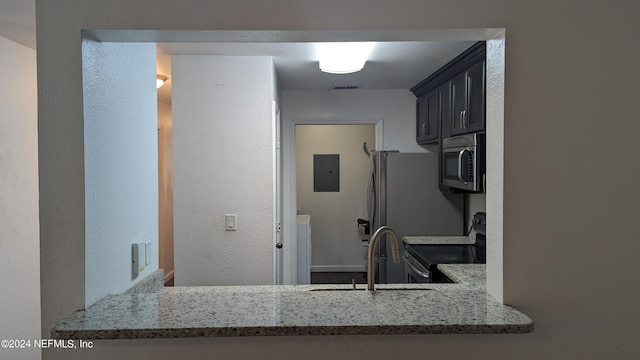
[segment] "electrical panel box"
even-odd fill
[[[314,172],[314,192],[340,192],[340,165],[339,154],[314,154],[313,160]]]

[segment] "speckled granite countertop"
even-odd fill
[[[52,337],[59,339],[117,339],[242,336],[391,334],[422,334],[465,333],[469,334],[524,333],[533,331],[533,321],[516,309],[500,304],[484,291],[484,265],[462,266],[451,265],[442,269],[453,279],[460,280],[459,284],[402,284],[378,286],[375,292],[365,291],[365,285],[358,285],[358,290],[349,290],[351,285],[248,286],[206,287],[183,287],[165,288],[158,293],[124,294],[107,296],[86,310],[77,312],[57,324],[52,331]]]
[[[438,264],[438,269],[444,274],[457,284],[467,286],[469,289],[482,290],[486,289],[486,264]]]
[[[403,236],[402,239],[405,244],[412,245],[438,245],[475,244],[475,236]]]

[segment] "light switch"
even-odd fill
[[[139,274],[141,272],[145,269],[144,264],[145,258],[144,253],[145,249],[144,242],[132,243],[132,279],[135,279]]]
[[[236,231],[237,229],[237,215],[235,214],[226,214],[225,217],[225,230],[228,231]]]

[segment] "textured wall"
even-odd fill
[[[0,339],[22,339],[39,338],[40,330],[40,314],[39,245],[37,152],[36,55],[35,51],[1,37],[0,38],[0,212],[0,283],[3,289],[0,293]],[[38,358],[41,350],[32,348],[8,350],[0,348],[0,356],[18,360]]]
[[[195,339],[110,341],[97,343],[90,356],[97,359],[140,355],[159,359],[198,358],[210,353],[229,358],[300,358],[301,354],[310,359],[337,358],[360,359],[370,358],[436,356],[483,359],[597,358],[626,359],[640,357],[634,320],[639,317],[640,288],[627,285],[639,283],[636,265],[640,244],[637,240],[637,207],[640,191],[632,180],[639,171],[623,165],[640,163],[635,141],[640,130],[637,114],[639,50],[636,39],[640,26],[636,19],[640,3],[622,0],[603,2],[552,1],[462,0],[457,2],[397,0],[314,1],[310,0],[255,1],[172,1],[37,0],[41,229],[43,326],[45,332],[55,320],[65,316],[83,304],[83,259],[84,223],[82,94],[79,33],[81,28],[148,29],[345,29],[379,30],[382,35],[389,29],[469,29],[506,27],[506,61],[504,111],[504,301],[525,311],[537,323],[535,332],[527,335],[449,336],[376,336]],[[475,39],[487,39],[493,30],[465,32]],[[86,353],[66,351],[59,358],[86,358]],[[429,33],[434,37],[456,38],[458,33],[446,31]],[[599,260],[594,271],[586,264],[595,257]],[[56,352],[45,351],[45,358],[55,358]]]
[[[504,302],[504,235],[505,180],[505,154],[507,150],[505,146],[505,66],[505,33],[504,29],[487,42],[486,69],[486,136],[487,140],[486,157],[486,195],[471,195],[467,198],[468,212],[485,209],[487,214],[487,291],[498,300]],[[508,148],[509,153],[515,151]]]
[[[312,235],[312,270],[320,268],[336,271],[365,271],[366,248],[362,246],[363,229],[358,229],[356,219],[367,218],[366,192],[370,168],[370,160],[363,150],[363,143],[366,142],[370,149],[375,149],[375,125],[298,125],[296,129],[297,212],[311,215]],[[340,154],[340,192],[314,192],[313,183],[314,179],[313,154]]]
[[[173,114],[175,253],[175,285],[220,285],[273,284],[273,170],[272,113],[273,65],[270,57],[181,56],[172,57],[173,97],[172,104]],[[237,214],[238,231],[225,231],[224,221],[226,213]]]
[[[155,78],[155,44],[131,43],[100,43],[92,41],[83,41],[84,126],[85,134],[85,234],[86,238],[85,259],[85,280],[86,306],[107,295],[121,293],[149,274],[158,269],[158,204],[157,116]],[[131,243],[152,242],[153,261],[136,278],[132,278],[131,265]]]

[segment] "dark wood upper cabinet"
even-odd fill
[[[411,90],[417,98],[416,105],[416,140],[418,144],[436,143],[441,139],[455,135],[467,133],[484,131],[485,123],[485,66],[486,46],[485,42],[478,42],[450,62],[416,85]]]
[[[484,130],[485,118],[485,63],[482,59],[461,72],[452,79],[452,105],[453,111],[451,125],[451,135],[457,135],[467,133],[476,132]]]
[[[440,102],[438,89],[435,89],[430,92],[422,96],[417,99],[416,108],[417,113],[416,116],[417,119],[416,124],[416,141],[420,144],[424,144],[438,141],[439,137],[440,113]]]
[[[438,89],[440,97],[440,129],[441,127],[440,136],[441,138],[445,138],[451,136],[451,128],[447,125],[451,124],[452,108],[451,97],[451,81],[446,81],[439,86]]]

